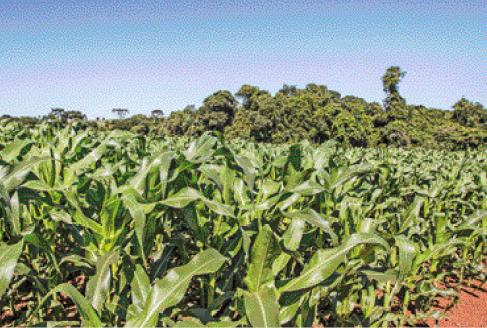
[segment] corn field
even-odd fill
[[[92,130],[78,131],[72,127],[56,129],[46,124],[34,129],[26,129],[11,123],[0,123],[0,313],[2,325],[29,326],[226,327],[337,326],[387,327],[418,324],[429,318],[439,319],[445,314],[432,308],[437,296],[455,298],[459,287],[442,289],[437,286],[448,277],[464,282],[474,279],[485,280],[484,258],[487,223],[487,153],[483,151],[462,152],[416,149],[343,149],[333,142],[314,147],[307,142],[280,146],[225,140],[217,133],[207,133],[197,139],[183,138],[158,139],[122,131],[96,133]]]

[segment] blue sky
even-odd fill
[[[448,109],[463,96],[470,100],[487,105],[487,1],[178,1],[29,0],[1,0],[0,5],[0,114],[44,116],[54,107],[83,111],[90,117],[115,117],[111,108],[128,108],[131,114],[148,114],[155,109],[162,109],[166,114],[190,104],[201,105],[204,98],[218,90],[228,90],[234,93],[244,84],[250,84],[275,93],[285,84],[303,87],[308,83],[323,84],[345,96],[350,94],[380,103],[384,97],[380,78],[389,66],[397,65],[407,72],[398,89],[409,104],[422,104],[428,107]]]

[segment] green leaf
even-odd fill
[[[174,326],[171,327],[176,328],[194,328],[205,327],[205,325],[199,320],[195,318],[192,318],[190,319],[178,321]]]
[[[137,264],[132,283],[131,288],[132,303],[139,313],[142,309],[142,307],[145,303],[149,294],[151,286],[150,285],[150,280],[143,267],[139,264]]]
[[[265,180],[262,180],[261,190],[263,199],[267,199],[268,197],[278,193],[283,183],[279,183],[272,180],[267,179],[263,179]]]
[[[88,154],[82,159],[76,162],[69,167],[70,171],[74,174],[79,174],[97,162],[108,150],[108,146],[113,145],[119,146],[119,140],[126,139],[134,135],[128,132],[119,130],[114,130],[95,148]]]
[[[335,245],[338,241],[338,237],[334,232],[329,222],[323,218],[320,214],[316,212],[312,209],[306,209],[308,210],[290,212],[284,213],[285,216],[292,219],[301,219],[307,222],[313,226],[319,228],[331,236],[333,242]]]
[[[205,197],[201,200],[203,201],[205,205],[207,205],[209,209],[218,214],[230,217],[235,218],[234,213],[234,208],[230,205],[224,204],[216,201],[212,201],[208,200]]]
[[[264,285],[258,292],[251,292],[243,291],[245,309],[248,320],[253,327],[280,327],[280,323],[279,316],[280,312],[279,308],[277,291],[274,285]]]
[[[318,250],[313,256],[302,272],[299,277],[293,279],[279,289],[280,293],[294,291],[315,286],[330,276],[346,259],[346,254],[352,250],[355,247],[362,244],[376,244],[382,246],[388,250],[389,246],[385,240],[374,234],[368,234],[358,233],[352,235],[341,245],[332,249]]]
[[[33,144],[34,143],[30,140],[27,139],[23,140],[15,140],[11,142],[9,142],[5,148],[0,151],[0,157],[4,161],[8,163],[10,163],[16,159],[20,154],[23,149]]]
[[[304,294],[294,302],[289,305],[281,307],[280,316],[280,321],[281,325],[282,325],[290,321],[295,317],[299,310],[303,299],[307,296]]]
[[[235,161],[238,165],[243,171],[245,176],[244,182],[246,183],[249,188],[250,192],[254,190],[254,186],[255,180],[257,174],[257,170],[249,159],[243,156],[239,156],[235,154],[234,155]]]
[[[49,244],[47,242],[42,235],[32,232],[28,234],[26,234],[24,238],[25,242],[29,243],[33,245],[43,252],[46,252],[52,264],[57,272],[61,272],[58,264],[57,259]]]
[[[411,227],[412,222],[418,218],[419,218],[421,208],[423,204],[424,200],[420,197],[416,197],[416,198],[407,209],[405,213],[400,227],[399,232],[400,233],[406,230]]]
[[[360,270],[360,272],[366,275],[369,279],[374,280],[380,283],[386,283],[390,281],[397,281],[397,276],[393,273],[394,271],[393,269],[389,269],[388,271],[382,272],[370,270]]]
[[[30,180],[21,185],[23,186],[21,187],[27,188],[38,191],[51,191],[62,190],[66,188],[59,188],[51,187],[42,181],[40,180]]]
[[[301,198],[301,195],[297,194],[292,194],[288,197],[286,197],[283,201],[279,202],[278,207],[282,212],[291,206],[297,201]],[[277,197],[279,197],[278,195]]]
[[[214,299],[212,303],[208,305],[208,310],[211,311],[217,310],[225,301],[232,299],[235,297],[235,292],[233,291],[229,292],[227,292],[216,299]]]
[[[213,181],[217,186],[220,190],[223,189],[223,183],[219,172],[220,168],[218,165],[210,164],[204,164],[199,167],[198,170],[202,172],[205,177]]]
[[[176,152],[161,152],[153,156],[149,164],[149,159],[145,158],[142,163],[142,167],[138,170],[137,174],[128,181],[129,185],[136,190],[141,194],[149,191],[144,189],[146,189],[146,180],[149,175],[159,173],[161,184],[162,193],[164,194],[167,183],[168,173],[170,165],[172,160],[175,156]]]
[[[377,169],[377,167],[373,165],[366,165],[361,164],[348,167],[345,169],[340,169],[338,173],[332,180],[329,189],[334,189],[346,183],[352,179],[373,171]]]
[[[223,264],[227,259],[214,249],[208,249],[196,255],[188,264],[168,271],[167,275],[162,279],[157,280],[151,289],[143,310],[135,317],[130,319],[125,326],[130,327],[150,327],[158,325],[159,317],[159,313],[167,308],[175,305],[182,300],[191,280],[194,276],[212,273],[216,272]]]
[[[69,255],[62,258],[62,259],[59,263],[60,267],[63,263],[71,262],[75,264],[77,266],[85,267],[86,268],[93,269],[95,265],[90,263],[90,261],[86,258],[82,256],[78,255]]]
[[[407,277],[412,272],[414,260],[416,256],[417,251],[416,250],[416,246],[413,241],[408,240],[404,235],[399,235],[395,237],[396,243],[399,249],[399,267],[400,273],[399,279],[403,279]]]
[[[159,203],[165,205],[172,207],[178,208],[182,208],[194,201],[204,198],[203,194],[195,189],[190,187],[186,187],[178,192],[172,196]]]
[[[15,245],[7,246],[0,246],[0,298],[7,289],[13,276],[18,259],[22,251],[24,241],[22,240]]]
[[[86,289],[86,296],[95,310],[99,311],[101,314],[102,307],[107,298],[110,291],[111,274],[110,265],[117,262],[119,253],[118,251],[112,251],[106,253],[100,258],[98,260],[96,264],[96,273],[94,277],[90,278],[87,284]]]
[[[161,278],[166,269],[166,268],[170,261],[173,256],[174,258],[174,252],[175,248],[174,245],[166,244],[163,247],[163,249],[153,255],[153,263],[151,267],[150,278],[151,282],[157,278]]]
[[[20,234],[22,229],[20,217],[21,217],[19,200],[18,196],[18,192],[16,191],[10,200],[10,216],[9,218],[12,224],[12,226],[14,234]]]
[[[283,236],[283,240],[285,248],[291,251],[296,251],[299,247],[304,233],[305,225],[305,221],[298,219],[293,219],[291,223],[286,231]]]
[[[55,209],[57,210],[52,210],[50,213],[50,215],[53,221],[58,222],[64,222],[68,224],[73,224],[72,219],[70,214],[62,210],[59,210]]]
[[[41,301],[31,316],[31,320],[43,306],[43,305],[51,295],[56,293],[61,292],[67,295],[75,304],[80,315],[82,319],[82,326],[87,327],[102,327],[104,326],[96,312],[91,305],[76,288],[69,284],[65,283],[57,286],[48,293]]]
[[[211,321],[215,320],[208,309],[199,307],[194,307],[190,309],[189,308],[189,313],[190,313],[198,319],[204,324],[206,324]]]
[[[219,321],[212,321],[208,323],[207,323],[206,327],[211,328],[232,328],[236,327],[241,324],[240,321],[221,320]]]
[[[76,211],[74,214],[73,218],[76,222],[84,227],[88,228],[98,235],[103,236],[104,232],[103,227],[97,222],[86,217],[83,212],[80,205],[78,200],[75,195],[76,195],[75,190],[64,190],[64,194],[71,205],[75,207]]]
[[[272,265],[272,271],[274,276],[278,276],[277,275],[280,271],[284,269],[284,268],[288,263],[292,256],[284,252],[282,252],[274,261]]]
[[[480,211],[476,211],[476,213],[468,217],[467,220],[457,227],[456,226],[455,231],[470,230],[474,230],[478,228],[478,226],[476,226],[477,222],[487,219],[487,211],[485,210],[478,210]]]
[[[234,187],[234,196],[237,203],[239,206],[244,207],[252,203],[246,192],[248,188],[243,180],[239,180],[235,182]]]
[[[32,158],[23,161],[19,164],[15,166],[13,170],[3,178],[3,184],[6,190],[8,191],[12,190],[16,188],[23,183],[26,176],[30,173],[33,166],[45,160],[52,159],[49,157],[42,157],[40,158]]]
[[[298,194],[304,196],[310,196],[324,192],[325,190],[321,185],[316,182],[311,180],[308,180],[303,183],[302,183],[295,187],[288,190],[290,192]]]
[[[4,202],[6,206],[10,206],[10,197],[8,192],[2,182],[1,180],[0,183],[0,199]],[[1,179],[2,179],[1,175],[0,178]]]
[[[147,263],[147,258],[144,245],[144,241],[147,237],[145,233],[146,229],[146,216],[140,203],[137,202],[136,195],[137,191],[133,188],[129,186],[124,186],[118,190],[122,195],[121,199],[131,215],[134,218],[135,232],[144,263]]]
[[[269,226],[265,225],[258,235],[251,250],[251,261],[245,281],[249,290],[255,292],[259,291],[260,287],[266,283],[273,280],[272,263],[276,259],[280,252],[279,245],[274,236],[273,232]]]
[[[228,204],[229,202],[230,204],[233,199],[233,187],[236,176],[235,171],[232,169],[227,165],[225,165],[220,172],[222,179],[223,184],[222,197],[223,202]]]
[[[200,157],[206,156],[211,156],[213,152],[212,151],[213,146],[217,143],[217,138],[210,135],[203,135],[195,141],[190,144],[188,148],[184,153],[188,161],[193,161]]]
[[[457,250],[454,246],[461,245],[466,243],[465,239],[461,238],[454,238],[442,243],[434,245],[434,246],[421,253],[416,257],[414,267],[433,259],[438,258],[444,255],[444,252],[451,253],[455,252]]]
[[[234,217],[234,209],[232,206],[218,202],[209,200],[210,199],[205,198],[203,194],[197,190],[190,187],[186,187],[174,195],[170,197],[165,200],[160,202],[160,204],[165,205],[172,207],[178,208],[182,208],[188,205],[193,201],[200,200],[209,207],[209,209],[218,214],[227,216]]]

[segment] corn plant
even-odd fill
[[[60,129],[46,124],[27,130],[10,121],[0,127],[0,309],[6,324],[106,326],[220,327],[257,326],[261,327],[326,325],[331,326],[401,326],[443,316],[432,307],[436,297],[457,297],[458,287],[440,290],[437,285],[449,278],[467,282],[474,278],[485,280],[487,276],[481,262],[485,253],[487,197],[486,155],[480,151],[467,153],[414,149],[345,149],[333,144],[311,145],[307,142],[284,145],[260,144],[224,139],[220,133],[206,133],[198,138],[156,138],[118,131],[110,132],[80,131],[70,127]],[[15,306],[22,299],[26,305],[20,313]]]

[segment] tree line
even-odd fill
[[[356,96],[342,96],[339,92],[329,89],[325,86],[312,83],[307,85],[302,89],[284,84],[282,88],[274,95],[256,86],[244,85],[234,94],[226,90],[220,90],[205,98],[200,108],[190,105],[180,111],[175,111],[165,118],[162,109],[153,110],[150,117],[141,114],[126,118],[130,110],[121,108],[111,110],[119,116],[119,120],[108,120],[101,122],[86,122],[86,116],[79,112],[71,112],[56,108],[42,120],[50,120],[62,125],[76,120],[79,126],[92,126],[99,129],[117,129],[130,130],[137,133],[164,136],[198,136],[208,131],[218,131],[228,138],[239,138],[255,142],[278,143],[296,142],[305,139],[315,143],[321,143],[331,140],[336,140],[345,146],[356,147],[380,147],[395,146],[407,148],[417,146],[433,148],[461,149],[474,148],[485,145],[487,141],[487,111],[481,104],[462,98],[452,106],[452,111],[430,108],[420,105],[409,105],[399,92],[399,83],[406,73],[397,66],[388,68],[382,78],[383,89],[386,94],[382,104],[375,102],[368,102]],[[31,118],[23,118],[35,125],[37,121]]]

